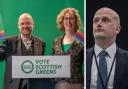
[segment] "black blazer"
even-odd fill
[[[114,82],[113,89],[128,89],[128,52],[117,47],[116,60],[115,71]],[[92,62],[93,52],[93,48],[89,48],[91,49],[87,49],[86,54],[86,89],[90,89],[91,77],[91,72]]]

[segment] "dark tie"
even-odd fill
[[[97,89],[104,89],[105,85],[106,85],[107,75],[108,73],[107,68],[107,64],[105,56],[107,55],[107,52],[104,50],[102,50],[99,55],[99,71],[101,75],[100,77],[98,73],[97,82]]]

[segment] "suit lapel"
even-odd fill
[[[89,49],[88,49],[86,53],[86,88],[89,89],[90,89],[91,75],[91,70],[92,64],[93,52],[93,48]]]
[[[19,35],[16,41],[17,45],[16,43],[17,50],[16,48],[17,52],[17,55],[21,56],[20,55],[22,54],[21,49],[22,49],[21,46],[21,41],[22,41],[20,36]]]
[[[40,42],[36,39],[38,38],[33,37],[34,43],[34,55],[39,55],[40,54],[41,56],[42,50],[45,50],[43,49],[42,48]]]
[[[42,53],[41,51],[42,49],[40,45],[40,42],[34,37],[33,36],[34,46],[34,55],[38,55]],[[17,55],[22,55],[22,53],[21,48],[22,50],[21,46],[21,42],[22,40],[20,36],[19,35],[16,41],[16,46],[14,47],[17,47]]]
[[[38,55],[42,53],[42,51],[41,53],[42,48],[39,41],[34,37],[33,36],[34,46],[34,55]],[[22,50],[21,46],[21,42],[22,40],[20,36],[18,36],[15,43],[14,42],[14,47],[12,48],[18,48],[16,49],[17,51],[17,55],[22,55],[22,53],[21,48]]]
[[[122,75],[123,77],[124,67],[124,63],[126,62],[123,61],[124,57],[123,52],[122,54],[119,48],[117,48],[116,59],[115,73],[114,82],[113,89],[118,89],[119,87],[119,86],[121,79]]]
[[[125,68],[124,67],[125,61],[122,59],[124,59],[125,51],[124,53],[121,49],[117,48],[116,59],[115,69],[114,82],[113,89],[119,89],[121,78],[122,77],[125,70],[124,71]],[[86,53],[86,88],[89,89],[90,89],[91,77],[91,72],[92,62],[93,52],[93,48],[89,49],[88,49]]]

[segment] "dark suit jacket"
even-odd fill
[[[114,80],[113,89],[128,89],[128,52],[117,47],[116,59],[115,72]],[[93,48],[89,48],[91,49],[87,49],[86,56],[86,89],[90,89],[91,77],[91,70],[92,62],[93,52]]]
[[[21,37],[19,36],[13,36],[15,37],[10,37],[4,40],[6,41],[3,42],[3,46],[1,48],[5,51],[1,52],[0,53],[0,61],[1,61],[5,60],[6,64],[6,68],[4,78],[4,82],[3,89],[18,89],[20,81],[20,79],[14,79],[10,78],[12,77],[11,71],[12,73],[12,64],[11,60],[13,55],[21,56],[22,55],[21,48],[22,50],[21,45]],[[45,44],[44,41],[41,40],[35,37],[33,37],[34,45],[34,55],[43,55],[44,53],[45,48]]]

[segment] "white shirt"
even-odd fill
[[[21,38],[24,44],[27,49],[28,50],[31,45],[32,41],[33,40],[29,40],[23,37],[22,33],[21,36]]]
[[[108,56],[106,56],[107,65],[108,69],[107,67],[108,70],[108,74],[110,71],[110,69],[112,65],[112,63],[114,59],[116,53],[117,47],[116,49],[116,45],[114,42],[111,46],[104,50],[106,50],[108,54]],[[94,54],[93,57],[92,63],[91,74],[91,82],[90,89],[96,89],[97,83],[97,79],[98,73],[96,64]],[[115,63],[117,62],[114,61],[113,69],[112,70],[108,83],[107,89],[113,89],[114,80],[115,68]],[[96,56],[96,58],[99,65],[99,55],[98,57],[99,54],[103,49],[96,44],[95,45],[94,49]]]

